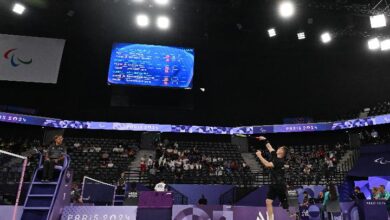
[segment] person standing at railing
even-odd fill
[[[41,181],[51,181],[55,178],[53,176],[54,174],[54,169],[55,165],[63,164],[66,152],[66,148],[62,145],[63,140],[63,136],[61,135],[56,135],[55,137],[54,135],[54,140],[53,144],[50,145],[44,156],[43,170],[42,177]]]
[[[331,212],[333,208],[334,210],[334,206],[339,206],[339,201],[338,203],[339,197],[336,187],[334,184],[330,183],[327,187],[327,190],[324,195],[323,206],[322,208],[321,219],[324,219],[323,216],[324,218],[323,214],[327,213],[327,219],[332,219],[332,215]]]
[[[287,199],[287,186],[285,178],[285,170],[284,172],[285,159],[288,151],[285,146],[279,147],[276,151],[265,137],[262,136],[255,138],[265,143],[265,146],[271,155],[271,157],[269,161],[264,158],[261,151],[257,150],[256,154],[261,162],[265,167],[270,169],[271,177],[272,182],[269,188],[267,195],[266,203],[268,220],[274,220],[274,216],[272,203],[277,197],[281,201],[282,207],[288,211],[288,207],[289,207]]]
[[[390,216],[390,192],[386,191],[385,187],[384,185],[380,185],[378,189],[378,199],[380,200],[384,200],[386,202],[386,206],[389,214]]]

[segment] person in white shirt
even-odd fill
[[[150,170],[153,165],[153,160],[151,155],[148,159],[147,164],[147,165]]]
[[[164,179],[160,179],[162,180],[157,184],[156,185],[154,189],[156,192],[166,192],[167,190],[166,186],[165,181]]]
[[[122,145],[119,145],[118,149],[117,147],[117,152],[122,153],[124,151],[124,147],[123,149]]]
[[[190,169],[190,165],[188,164],[184,164],[183,167],[184,170],[187,171]]]

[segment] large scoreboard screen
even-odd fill
[[[121,43],[114,43],[112,50],[108,78],[108,83],[111,84],[123,85],[146,86],[158,87],[181,88],[188,89],[192,88],[192,84],[194,72],[194,49],[164,46]]]

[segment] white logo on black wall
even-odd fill
[[[386,164],[390,164],[390,161],[389,160],[385,160],[385,158],[383,157],[377,159],[375,159],[374,162],[377,163],[384,165]]]

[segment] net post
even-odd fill
[[[26,158],[24,158],[23,163],[22,171],[18,188],[17,195],[13,212],[13,215],[12,220],[16,220],[17,211],[21,194],[22,189],[24,180],[25,173],[28,159]]]

